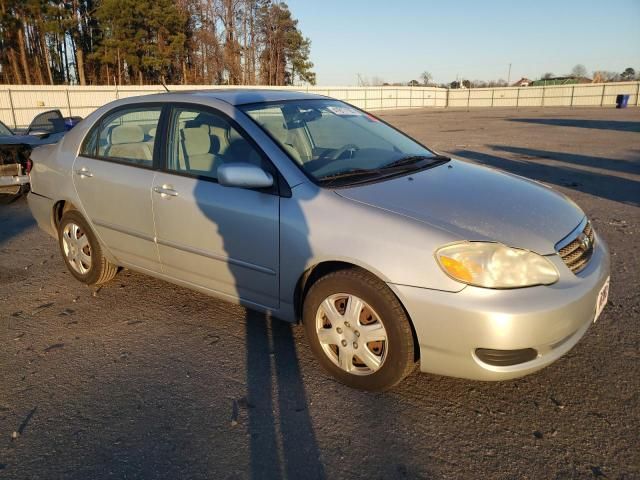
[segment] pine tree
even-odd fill
[[[135,84],[158,83],[164,79],[168,83],[241,84],[290,85],[297,81],[316,83],[310,60],[310,40],[302,35],[287,5],[265,0],[0,0],[0,83],[27,84]]]

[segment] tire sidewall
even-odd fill
[[[88,285],[95,284],[100,277],[102,260],[102,252],[98,241],[88,223],[78,211],[71,210],[64,213],[58,225],[58,243],[60,252],[65,263],[69,271],[77,280]],[[70,264],[64,251],[63,238],[63,231],[65,226],[70,223],[74,223],[82,229],[88,239],[91,250],[91,266],[86,274],[82,274],[76,271]]]
[[[381,295],[381,288],[388,289],[386,285],[382,284],[375,287],[368,282],[360,281],[347,275],[330,275],[319,280],[311,287],[305,299],[303,307],[303,323],[306,335],[312,350],[322,367],[345,384],[357,388],[376,391],[385,390],[391,387],[404,377],[407,359],[412,357],[413,351],[409,352],[405,329],[401,328],[401,322],[408,322],[406,316],[397,314],[402,308],[392,292],[388,290],[388,295]],[[368,375],[358,375],[350,374],[344,371],[330,360],[324,351],[318,339],[316,329],[316,315],[319,305],[329,296],[337,293],[353,294],[359,297],[372,307],[379,316],[386,330],[388,351],[386,359],[378,371]]]

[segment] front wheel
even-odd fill
[[[64,213],[58,227],[59,247],[66,265],[69,270],[76,279],[88,285],[96,285],[104,283],[112,279],[117,272],[117,266],[112,264],[103,256],[101,246],[83,216],[78,211],[72,210]]]
[[[338,380],[352,387],[374,391],[386,390],[394,386],[407,376],[415,367],[413,334],[407,315],[396,297],[384,283],[365,271],[353,269],[330,273],[313,284],[304,300],[303,319],[306,336],[313,352],[321,365]]]

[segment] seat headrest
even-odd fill
[[[182,131],[184,146],[187,155],[200,155],[209,153],[211,145],[211,138],[209,134],[209,128],[204,125],[199,127],[189,128],[184,128]]]
[[[144,132],[141,127],[134,125],[121,125],[113,128],[111,132],[111,144],[113,145],[134,143],[138,143],[143,142],[144,138]]]
[[[185,126],[187,128],[194,128],[202,126],[208,126],[220,128],[227,128],[227,122],[219,116],[205,113],[200,113],[195,119],[186,121]]]
[[[148,133],[149,136],[151,137],[155,137],[157,129],[155,128],[151,128]]]

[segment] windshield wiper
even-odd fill
[[[380,173],[379,169],[359,169],[351,169],[342,171],[319,178],[319,181],[324,184],[333,182],[335,180],[339,180],[344,178],[366,176],[374,176]]]
[[[420,155],[410,155],[401,158],[383,166],[379,169],[391,169],[399,167],[415,165],[426,161],[427,163],[423,166],[432,166],[450,161],[450,158],[445,156],[439,155],[430,156]]]
[[[450,161],[449,157],[439,155],[431,156],[414,155],[401,158],[391,163],[375,169],[363,169],[359,168],[342,171],[322,177],[318,179],[325,186],[332,184],[337,181],[347,178],[358,177],[364,177],[366,178],[354,180],[351,184],[363,183],[372,180],[374,177],[376,180],[391,177],[411,171],[415,169],[422,169],[428,167],[432,167]]]

